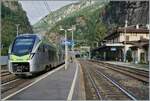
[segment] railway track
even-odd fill
[[[114,97],[121,100],[121,99],[125,100],[127,98],[124,96],[128,96],[127,100],[129,98],[131,100],[137,101],[136,100],[136,99],[134,95],[132,94],[127,90],[119,85],[116,81],[112,79],[108,76],[107,76],[100,71],[96,70],[95,73],[98,74],[98,78],[100,78],[100,76],[102,76],[108,81],[112,84],[110,85],[114,85],[110,87],[109,88],[108,86],[109,90],[108,94],[106,94],[107,98],[108,96],[112,99],[114,99]],[[121,93],[111,91],[114,89],[117,88],[120,92]],[[110,93],[111,92],[111,95]]]
[[[0,77],[6,76],[12,74],[8,71],[6,70],[2,70],[4,71],[1,71],[1,73]]]
[[[110,69],[124,74],[131,77],[143,82],[148,83],[149,83],[149,72],[144,70],[141,70],[134,68],[125,67],[113,65],[101,62],[97,61],[99,62],[95,61],[91,61],[99,65]]]
[[[17,78],[15,75],[11,74],[8,70],[1,70],[1,76],[0,77],[1,77],[1,93],[4,93],[7,92],[8,90],[15,88],[17,86],[18,82],[20,82],[21,79]],[[20,84],[20,83],[19,84]]]
[[[94,89],[98,99],[101,100],[102,100],[101,92],[99,88],[95,82],[94,78],[93,77],[89,71],[87,69],[87,73],[90,81]]]
[[[19,78],[13,74],[12,74],[7,70],[1,70],[1,77],[0,75],[1,81],[1,94],[3,94],[13,89],[14,89],[19,86],[25,82],[26,82],[26,79],[23,79]]]
[[[87,63],[86,64],[86,68],[84,64],[84,67],[82,63],[82,67],[85,69],[87,70],[85,70],[88,78],[91,83],[92,87],[95,91],[96,92],[92,94],[95,94],[97,96],[97,100],[136,100],[136,98],[127,91],[127,90],[120,86],[115,82],[107,76],[101,72],[95,69],[91,68],[92,65]]]
[[[7,82],[17,79],[17,77],[9,72],[10,71],[4,70],[2,70],[1,73],[0,77],[1,79],[1,84],[7,83]]]
[[[10,72],[8,70],[1,70],[1,74],[3,73]]]
[[[148,100],[149,98],[149,89],[148,91],[149,87],[149,83],[143,80],[140,79],[142,78],[138,78],[138,80],[135,76],[134,78],[135,75],[134,72],[132,76],[131,72],[129,75],[127,71],[127,73],[122,73],[125,71],[121,72],[119,72],[118,73],[119,67],[118,70],[114,70],[109,68],[106,68],[104,65],[96,64],[92,62],[91,62],[94,66],[95,68],[96,66],[96,69],[102,72],[106,75],[113,79],[116,82],[124,88],[129,91],[131,95],[133,95],[139,100]],[[142,77],[144,76],[139,75]]]
[[[18,79],[14,79],[14,80],[9,81],[1,84],[1,92],[2,94],[10,90],[23,83],[24,82],[21,82],[25,80]]]

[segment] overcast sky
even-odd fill
[[[49,7],[50,10],[53,11],[54,11],[62,7],[71,3],[77,2],[79,0],[55,0],[51,1],[53,0],[46,1],[42,0],[43,1],[37,0],[38,1],[34,0],[29,1],[31,0],[26,1],[28,0],[21,0],[23,1],[19,1],[22,5],[23,8],[26,12],[30,22],[32,25],[36,23],[38,21],[43,17],[48,14],[49,10],[48,12],[48,8]],[[47,7],[46,8],[45,1],[48,5],[49,6]]]

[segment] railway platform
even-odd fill
[[[64,66],[64,65],[57,68],[49,72],[31,84],[8,96],[1,100],[78,100],[81,94],[80,93],[80,69],[77,61],[68,64],[68,67],[65,71]]]
[[[111,65],[116,65],[126,67],[139,69],[147,71],[149,71],[149,65],[145,64],[138,64],[128,63],[115,61],[107,61],[104,63],[113,64]]]

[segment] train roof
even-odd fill
[[[25,34],[21,34],[16,37],[37,37],[41,40],[46,44],[51,46],[52,47],[58,48],[57,45],[56,45],[52,43],[45,37],[43,36],[45,35],[38,34],[34,33],[36,34],[27,33],[23,33]]]
[[[37,37],[41,40],[44,36],[40,34],[36,34],[26,33],[25,34],[21,34],[18,36],[16,37],[27,37],[32,36],[33,37]]]

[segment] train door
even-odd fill
[[[42,54],[43,56],[43,45],[40,45],[38,49],[37,56],[38,54],[38,61],[40,68],[43,64],[43,61],[41,61],[43,57]]]
[[[48,61],[51,65],[51,51],[49,47],[48,52]]]
[[[40,57],[42,57],[41,61],[42,59],[42,64],[45,65],[46,65],[47,58],[46,57],[46,52],[45,45],[42,45],[42,56]]]
[[[52,66],[53,66],[52,63],[53,63],[52,60],[52,52],[50,47],[48,51],[49,64]]]
[[[44,45],[44,51],[45,61],[48,66],[49,64],[49,49],[47,45]]]

